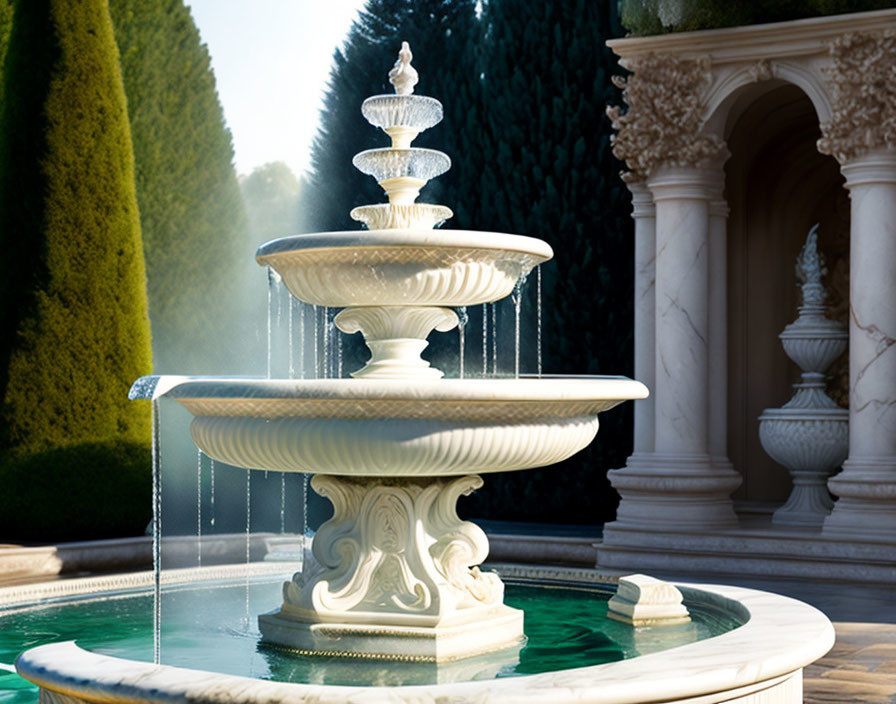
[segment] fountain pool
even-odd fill
[[[0,700],[7,704],[32,704],[39,684],[45,701],[73,704],[78,701],[109,702],[214,701],[416,702],[455,701],[647,702],[651,701],[748,702],[797,702],[800,698],[759,699],[799,691],[799,668],[826,652],[834,637],[828,620],[815,609],[792,599],[750,590],[721,586],[679,585],[695,623],[681,628],[633,628],[602,618],[615,586],[589,570],[505,567],[508,605],[525,610],[528,642],[515,663],[491,655],[443,665],[304,657],[259,644],[256,628],[247,629],[242,618],[245,565],[166,571],[161,665],[153,664],[152,573],[78,580],[0,589],[1,663],[8,663],[24,648],[32,647],[18,662],[19,671],[32,683],[0,672]],[[284,566],[257,562],[251,566],[251,603],[265,604],[277,595]]]

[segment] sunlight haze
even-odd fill
[[[208,46],[226,121],[232,133],[238,174],[247,174],[257,167],[272,161],[285,161],[298,177],[310,165],[310,146],[317,128],[319,112],[335,49],[340,46],[364,0],[330,0],[324,3],[301,0],[187,0],[203,41]]]

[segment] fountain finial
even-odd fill
[[[817,245],[818,222],[809,231],[806,241],[797,258],[796,265],[796,276],[802,287],[803,305],[822,305],[827,296],[821,283],[822,276],[827,273],[823,256],[819,253]]]
[[[821,277],[825,272],[824,267],[824,263],[818,251],[817,244],[817,235],[820,223],[816,223],[810,230],[805,243],[797,259],[797,274],[798,280],[802,283],[820,283]]]
[[[413,57],[408,41],[403,41],[399,53],[399,57],[388,74],[390,83],[395,87],[396,94],[403,95],[409,95],[413,93],[414,87],[419,81],[418,72],[410,64]]]

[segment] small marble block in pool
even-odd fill
[[[690,621],[689,612],[682,602],[683,598],[681,592],[672,584],[641,574],[636,574],[620,578],[616,595],[608,601],[608,617],[635,626],[656,626],[686,623]]]

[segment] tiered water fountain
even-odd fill
[[[457,498],[483,485],[480,474],[538,467],[558,462],[588,445],[598,431],[598,414],[626,400],[646,397],[644,385],[623,377],[446,379],[419,356],[431,330],[447,331],[459,323],[453,307],[493,302],[510,294],[522,275],[553,255],[546,242],[516,235],[432,229],[451,212],[442,206],[415,203],[420,187],[451,164],[443,153],[410,147],[414,136],[442,119],[440,102],[411,94],[416,76],[405,44],[390,77],[397,94],[370,97],[361,108],[367,119],[392,137],[392,147],[357,154],[354,164],[381,182],[390,203],[356,208],[352,214],[371,228],[366,232],[333,232],[283,238],[260,247],[257,260],[277,271],[294,297],[312,304],[344,308],[334,320],[342,332],[362,331],[372,356],[352,379],[260,380],[167,377],[140,380],[131,391],[134,398],[173,397],[195,415],[190,431],[197,445],[212,458],[239,467],[315,474],[310,485],[334,504],[334,516],[315,533],[312,559],[283,588],[282,606],[258,618],[263,640],[300,653],[271,649],[269,678],[282,669],[305,673],[270,683],[253,668],[256,642],[209,624],[228,615],[221,594],[199,583],[201,623],[178,627],[171,647],[199,670],[160,664],[157,623],[155,664],[114,640],[103,653],[104,631],[93,634],[100,652],[65,641],[32,648],[17,659],[17,672],[40,687],[42,704],[202,702],[225,704],[280,702],[598,702],[800,702],[801,668],[829,648],[834,635],[829,621],[809,606],[782,597],[730,587],[675,587],[641,576],[628,580],[608,604],[612,591],[594,571],[553,569],[547,577],[581,582],[576,585],[531,586],[537,597],[506,596],[524,607],[534,642],[523,651],[528,665],[513,669],[524,638],[523,611],[504,605],[504,584],[495,573],[479,571],[489,549],[484,531],[456,515]],[[249,640],[249,668],[236,674],[210,651],[244,650]],[[434,668],[423,677],[403,677],[397,662]],[[596,657],[596,651],[624,642],[612,658]],[[545,571],[523,569],[523,576],[545,579]],[[442,663],[454,661],[454,672],[443,679]],[[624,624],[602,618],[609,608]],[[470,658],[477,655],[490,663],[484,668]],[[0,607],[16,598],[0,593]]]
[[[586,447],[598,430],[598,413],[623,401],[648,395],[643,384],[623,378],[449,380],[420,357],[431,330],[449,331],[459,323],[454,307],[492,302],[510,294],[519,279],[553,254],[542,240],[509,234],[433,230],[434,225],[452,214],[446,207],[414,202],[425,182],[450,168],[450,159],[441,152],[409,146],[417,134],[442,120],[442,106],[436,99],[412,94],[417,78],[406,43],[389,77],[397,93],[368,98],[361,108],[366,119],[389,134],[393,145],[356,154],[353,164],[379,181],[390,202],[356,208],[351,215],[367,224],[370,230],[300,235],[270,242],[259,249],[256,260],[276,270],[293,296],[309,304],[343,308],[334,322],[345,333],[362,331],[372,358],[349,379],[236,381],[197,379],[181,383],[167,391],[195,415],[190,429],[197,446],[214,459],[239,467],[312,473],[311,487],[334,504],[334,516],[317,530],[312,549],[317,564],[304,569],[285,585],[281,609],[258,618],[264,640],[305,652],[442,661],[518,646],[523,637],[523,613],[503,605],[503,584],[497,576],[477,569],[489,551],[482,529],[457,517],[456,500],[483,485],[479,474],[551,465]]]

